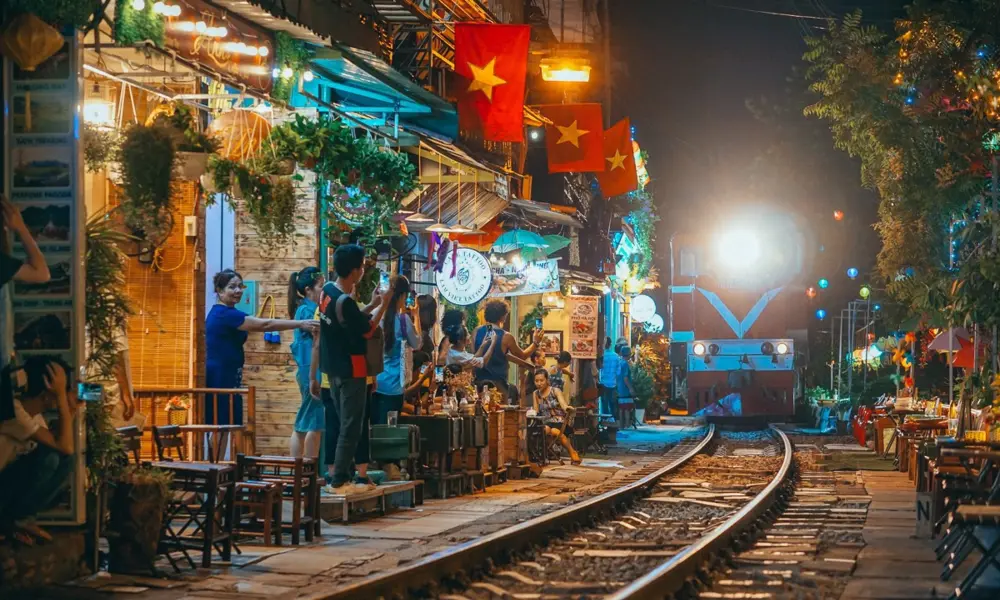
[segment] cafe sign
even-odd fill
[[[273,35],[268,31],[234,14],[216,7],[202,0],[185,0],[183,10],[180,15],[167,21],[165,33],[165,46],[177,53],[180,58],[205,66],[219,73],[231,84],[242,85],[261,94],[271,94],[273,83],[272,69],[275,56],[275,43]]]
[[[466,306],[476,304],[487,296],[492,286],[493,276],[488,259],[482,254],[470,248],[459,248],[453,256],[449,254],[445,261],[443,271],[436,273],[436,285],[441,296],[450,303],[460,306]]]

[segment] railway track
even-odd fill
[[[324,599],[361,598],[441,598],[445,600],[484,600],[488,598],[662,598],[676,592],[693,592],[690,582],[719,556],[726,556],[765,512],[772,510],[792,469],[791,446],[785,434],[775,429],[754,434],[719,432],[710,425],[703,436],[679,442],[658,460],[626,480],[618,480],[612,490],[479,539],[460,544],[384,574],[331,591]]]

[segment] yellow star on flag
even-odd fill
[[[577,126],[578,121],[574,120],[569,126],[565,126],[555,125],[561,134],[557,144],[570,143],[579,149],[579,138],[586,134],[590,133],[591,131],[579,129]]]
[[[493,87],[506,84],[508,82],[495,75],[494,71],[495,69],[496,57],[493,57],[486,65],[481,67],[468,63],[469,68],[472,71],[473,79],[468,88],[467,92],[482,91],[491,102],[492,100]]]
[[[619,168],[624,169],[624,163],[626,156],[622,155],[617,148],[614,157],[607,157],[606,159],[611,165],[609,170],[612,171]]]

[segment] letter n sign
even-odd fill
[[[933,537],[933,531],[934,521],[932,517],[932,493],[928,492],[918,492],[916,495],[916,538],[922,538],[929,539]]]

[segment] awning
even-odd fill
[[[439,221],[448,225],[460,224],[475,228],[481,228],[496,217],[507,205],[507,201],[488,189],[485,184],[467,183],[426,184],[420,192],[411,195],[402,202],[405,209],[422,213],[434,220],[426,222],[407,221],[407,227],[412,231],[422,231],[434,221]]]
[[[311,64],[319,79],[315,80],[317,87],[326,88],[316,95],[338,105],[345,112],[374,115],[390,119],[398,116],[401,124],[418,126],[443,136],[453,137],[457,135],[458,128],[457,113],[451,104],[426,90],[395,70],[391,66],[371,52],[335,43],[332,51],[319,52]]]
[[[362,25],[360,19],[362,15],[375,17],[375,10],[365,3],[353,3],[349,10],[340,7],[337,3],[326,0],[211,0],[214,4],[232,11],[275,31],[285,31],[299,39],[325,45],[329,40],[372,51],[379,51],[379,35],[373,27]],[[291,31],[284,25],[280,25],[282,21],[303,31],[309,32],[315,37],[325,41],[317,42],[302,36],[301,31]],[[269,17],[278,22],[269,22],[263,17]]]
[[[552,205],[548,203],[519,199],[512,199],[506,212],[517,218],[527,220],[541,220],[549,223],[577,228],[582,228],[583,224],[574,214],[575,208]]]

